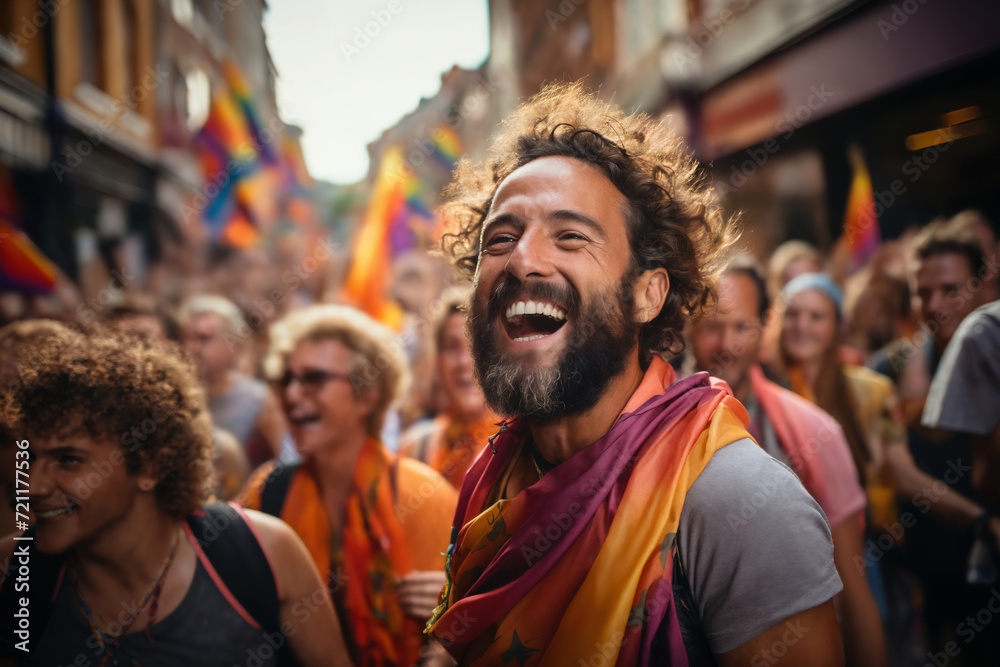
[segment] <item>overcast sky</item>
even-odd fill
[[[277,94],[281,118],[304,128],[303,145],[309,171],[316,178],[341,183],[354,182],[364,177],[368,167],[366,145],[415,107],[421,97],[430,97],[440,88],[440,75],[456,64],[469,69],[479,66],[488,55],[487,0],[270,0],[264,23],[269,49],[278,71]]]

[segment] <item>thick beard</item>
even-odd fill
[[[595,295],[590,304],[582,308],[578,293],[570,287],[564,289],[541,283],[526,285],[509,278],[494,291],[487,303],[473,302],[468,320],[469,342],[474,364],[474,374],[491,409],[499,415],[518,418],[542,425],[559,417],[580,414],[595,406],[612,381],[625,370],[629,355],[639,340],[631,275],[627,272],[616,288]],[[502,310],[514,297],[550,300],[565,306],[570,334],[561,358],[551,367],[529,370],[524,369],[517,360],[504,356],[496,345],[497,336],[503,335],[500,319]]]

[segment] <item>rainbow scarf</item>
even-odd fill
[[[511,464],[522,454],[521,424],[514,422],[494,438],[495,455],[481,455],[468,473],[459,498],[448,565],[449,580],[428,630],[464,665],[508,664],[515,659],[519,666],[597,664],[614,665],[687,664],[671,588],[673,550],[685,494],[718,448],[747,436],[747,413],[724,384],[715,385],[704,372],[676,383],[672,367],[655,357],[637,390],[607,435],[548,472],[541,480],[509,500],[486,504]],[[662,641],[653,655],[653,639],[658,633]]]

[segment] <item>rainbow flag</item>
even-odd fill
[[[294,192],[306,192],[313,184],[313,180],[308,171],[300,141],[286,133],[282,138],[281,145],[281,162],[285,188]]]
[[[244,248],[257,242],[261,236],[259,231],[250,234],[249,227],[260,227],[261,223],[274,217],[267,202],[275,198],[274,193],[281,178],[277,146],[280,137],[265,137],[245,79],[234,62],[228,61],[223,64],[227,87],[213,98],[208,117],[202,128],[196,133],[194,141],[205,179],[204,194],[206,201],[202,210],[202,217],[213,238],[232,247]]]
[[[450,171],[464,152],[463,143],[453,127],[448,124],[442,124],[433,131],[431,136],[432,148],[432,156],[443,166]]]
[[[877,216],[872,182],[861,150],[853,145],[850,150],[850,159],[854,173],[846,207],[843,225],[843,238],[846,242],[852,259],[852,270],[858,270],[866,264],[881,244],[881,235]]]
[[[235,212],[235,186],[240,180],[257,169],[256,155],[241,110],[227,94],[220,94],[213,99],[208,117],[204,125],[196,134],[194,140],[196,150],[199,156],[205,183],[203,190],[207,200],[201,215],[214,236],[219,237]]]
[[[412,174],[403,161],[402,153],[398,147],[392,147],[384,155],[380,163],[370,202],[355,241],[352,265],[347,276],[344,290],[346,299],[374,318],[397,329],[402,325],[402,312],[398,305],[388,299],[386,294],[387,282],[390,273],[392,257],[410,241],[405,235],[407,222],[407,208],[405,195],[408,179],[412,178]]]
[[[38,294],[50,294],[55,290],[58,271],[54,265],[20,228],[16,221],[20,220],[20,208],[9,170],[3,169],[0,173],[0,291],[14,291]]]
[[[229,247],[237,249],[246,249],[257,245],[260,241],[261,236],[258,227],[254,222],[252,216],[244,205],[238,205],[230,220],[221,234],[220,240]]]
[[[230,94],[234,103],[238,106],[242,113],[248,130],[255,140],[258,157],[264,164],[273,165],[278,165],[278,151],[275,145],[278,137],[271,136],[268,142],[262,133],[263,126],[259,118],[253,102],[250,88],[238,66],[232,60],[227,60],[223,65],[223,70],[230,89]]]
[[[50,294],[55,290],[57,269],[26,235],[8,219],[0,216],[0,291],[14,291],[41,294]]]

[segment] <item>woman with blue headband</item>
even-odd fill
[[[825,273],[807,273],[794,278],[784,287],[779,299],[780,324],[780,364],[784,381],[792,390],[818,405],[834,416],[845,430],[860,477],[868,488],[873,520],[879,526],[883,520],[894,520],[894,515],[880,513],[893,507],[892,493],[882,472],[886,447],[895,443],[905,444],[905,430],[894,386],[888,378],[863,367],[842,363],[838,354],[843,318],[843,292]]]
[[[866,554],[866,568],[869,581],[885,620],[890,649],[900,650],[906,644],[912,619],[895,616],[910,604],[891,604],[885,596],[909,598],[916,580],[900,568],[892,550],[904,540],[905,531],[916,519],[911,511],[900,515],[896,503],[897,497],[909,501],[923,513],[929,512],[946,519],[951,514],[963,512],[970,501],[917,468],[907,444],[905,423],[895,387],[890,379],[867,368],[842,362],[839,353],[843,316],[843,293],[827,274],[810,273],[798,276],[786,285],[779,297],[778,310],[780,325],[778,374],[786,386],[830,413],[842,426],[868,498]]]

